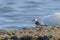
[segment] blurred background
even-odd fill
[[[1,30],[4,30],[4,29],[7,30],[7,29],[13,29],[14,30],[14,29],[16,30],[16,29],[19,29],[23,27],[35,27],[35,24],[32,21],[34,18],[38,18],[41,19],[41,21],[47,24],[50,23],[49,25],[52,24],[50,23],[52,20],[49,22],[49,20],[46,20],[46,16],[47,18],[50,17],[50,15],[54,15],[57,14],[57,12],[59,12],[60,11],[60,0],[0,0],[0,28]],[[58,14],[60,18],[60,13]],[[53,24],[55,25],[54,23],[56,22],[53,22]],[[60,19],[58,18],[58,19]],[[57,21],[57,20],[56,20]],[[46,22],[47,22],[47,23]]]

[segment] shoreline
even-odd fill
[[[47,37],[47,39],[52,40],[56,40],[60,39],[60,27],[44,27],[46,28],[41,27],[37,27],[35,28],[25,28],[18,30],[0,30],[0,40],[4,40],[7,39],[11,40],[11,38],[14,39],[13,37],[16,37],[17,40],[20,39],[18,40],[23,40],[20,38],[23,38],[24,40],[24,38],[28,36],[29,37],[31,37],[31,40],[34,39],[32,40],[37,40],[38,37],[43,37],[42,38],[43,39],[45,37]],[[49,37],[52,36],[51,38]],[[26,39],[27,39],[28,38],[26,38]],[[40,38],[40,39],[41,39],[41,38]]]

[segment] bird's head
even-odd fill
[[[36,18],[31,21],[38,21],[40,19]]]

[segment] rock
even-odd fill
[[[23,36],[25,37],[21,37],[20,40],[31,40],[33,38],[30,36]]]
[[[13,36],[12,35],[11,40],[18,40],[17,36]]]
[[[49,40],[49,37],[48,36],[44,36],[43,39],[44,40]]]
[[[39,36],[38,37],[36,40],[43,40],[43,37]]]
[[[4,37],[6,38],[4,38],[0,40],[8,40],[8,37]]]
[[[10,36],[11,36],[11,35],[8,31],[6,34]]]

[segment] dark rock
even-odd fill
[[[36,40],[43,40],[43,37],[39,36],[38,37]]]
[[[35,40],[49,40],[53,38],[53,36],[51,35],[49,36],[45,36],[41,37],[43,36],[37,36],[39,37]]]
[[[58,40],[60,40],[59,38]]]
[[[6,34],[10,36],[11,36],[11,35],[8,31]]]
[[[49,38],[53,38],[52,34],[51,36],[50,34]]]
[[[15,35],[15,33],[12,33],[12,35]]]
[[[11,40],[18,40],[17,36],[13,36],[12,35]]]
[[[43,40],[49,40],[51,39],[47,36],[45,36],[44,35]]]

